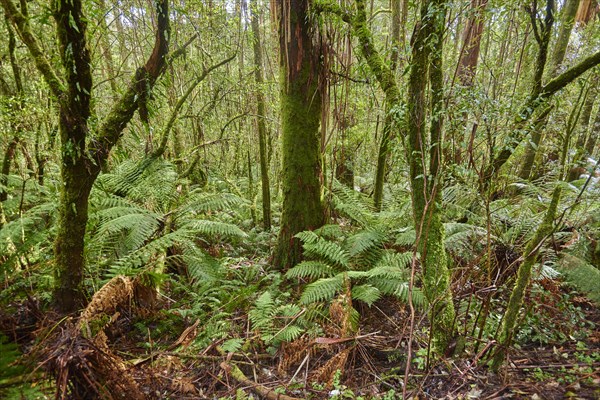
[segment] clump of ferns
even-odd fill
[[[169,270],[182,273],[192,280],[200,278],[205,274],[213,274],[219,263],[213,261],[208,251],[211,246],[226,239],[234,241],[247,235],[235,225],[221,220],[223,214],[229,216],[231,210],[245,206],[245,200],[229,193],[212,192],[206,188],[199,188],[186,192],[184,188],[186,182],[180,179],[173,165],[160,159],[149,163],[124,163],[112,174],[105,174],[100,177],[93,193],[87,254],[90,262],[99,266],[98,271],[105,280],[120,274],[134,275],[143,271],[158,278]]]
[[[36,297],[44,301],[50,300],[50,293],[53,283],[52,267],[51,262],[53,254],[53,239],[55,235],[58,197],[57,185],[50,179],[46,178],[46,185],[42,186],[34,179],[29,177],[25,179],[11,175],[6,182],[9,193],[7,200],[2,203],[2,211],[4,220],[0,224],[0,271],[8,280],[1,294],[0,302],[6,299],[13,299],[24,293],[29,293],[35,289]]]
[[[413,258],[412,252],[399,253],[392,249],[385,248],[385,244],[390,240],[390,231],[378,228],[367,228],[345,236],[338,225],[327,225],[317,230],[301,232],[296,236],[303,241],[305,260],[288,271],[285,277],[289,279],[298,279],[310,282],[304,289],[300,298],[300,304],[308,305],[318,303],[329,303],[339,295],[350,291],[352,299],[371,306],[383,296],[393,296],[405,302],[409,300],[409,291],[410,265]],[[419,288],[414,287],[412,291],[412,303],[421,308],[425,302],[423,294]]]

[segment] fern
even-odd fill
[[[325,277],[331,277],[335,272],[333,268],[327,264],[322,262],[316,261],[304,261],[291,268],[286,274],[287,279],[298,278],[306,278],[315,279]]]
[[[333,299],[338,292],[342,290],[343,286],[344,278],[343,274],[339,274],[330,278],[322,278],[308,285],[303,292],[300,299],[301,303],[306,304],[322,301],[328,301]]]
[[[376,287],[368,284],[359,285],[352,287],[352,295],[353,299],[361,301],[365,303],[370,306],[378,300],[379,300],[382,294],[380,290]]]
[[[303,245],[306,256],[322,258],[332,264],[342,267],[348,267],[350,256],[346,250],[336,243],[328,241],[320,237],[316,242],[310,243],[306,243]]]
[[[268,344],[276,345],[283,341],[288,342],[292,341],[298,338],[305,330],[300,324],[299,318],[302,311],[297,305],[291,304],[284,304],[278,299],[274,299],[269,291],[265,291],[256,301],[255,306],[248,314],[253,329],[259,331],[261,335],[261,339]]]
[[[600,270],[590,264],[584,260],[569,254],[564,254],[562,258],[559,261],[559,271],[563,273],[568,283],[574,286],[591,300],[600,305]]]

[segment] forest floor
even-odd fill
[[[242,350],[226,353],[221,349],[222,339],[203,349],[193,347],[194,337],[202,327],[199,321],[181,319],[176,324],[169,316],[168,302],[152,311],[131,307],[113,315],[107,326],[92,340],[87,340],[80,326],[66,320],[57,321],[50,313],[42,313],[36,301],[32,300],[12,305],[0,315],[0,327],[7,337],[18,344],[29,356],[17,361],[29,360],[33,365],[22,381],[0,380],[0,392],[9,398],[44,398],[42,392],[51,398],[68,376],[82,387],[105,384],[128,394],[128,398],[160,399],[239,399],[253,398],[280,399],[374,398],[389,399],[401,398],[410,329],[410,315],[406,306],[385,298],[371,307],[358,308],[361,315],[361,331],[350,337],[336,337],[335,329],[325,327],[323,337],[309,339],[304,336],[294,342],[282,344],[275,355],[269,355],[248,327]],[[509,360],[499,375],[489,372],[484,362],[489,343],[468,350],[459,357],[445,358],[427,367],[426,321],[417,313],[412,337],[413,345],[407,391],[412,399],[564,399],[600,399],[600,309],[583,297],[571,296],[571,307],[563,310],[545,299],[538,299],[540,319],[551,324],[536,326],[537,333],[528,333],[539,342],[522,343],[511,350]],[[561,341],[541,340],[541,330],[564,332]],[[587,334],[572,336],[573,310],[577,310],[577,323]],[[38,390],[31,396],[22,389],[34,384]],[[90,398],[85,389],[71,398]],[[244,315],[240,315],[239,323],[242,330],[247,323]],[[19,382],[21,390],[5,391]],[[139,329],[139,321],[144,321],[146,334]],[[66,385],[62,388],[72,395],[74,388]],[[121,398],[108,390],[106,398]],[[50,379],[50,371],[58,381]]]

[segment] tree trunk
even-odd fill
[[[286,270],[299,262],[302,254],[301,242],[294,236],[301,231],[315,229],[324,224],[324,211],[321,198],[321,165],[319,127],[321,114],[321,97],[319,85],[325,83],[319,82],[319,53],[309,33],[308,0],[277,0],[279,27],[281,76],[282,152],[282,173],[283,207],[277,247],[274,254],[274,264],[276,268]]]
[[[550,63],[549,75],[551,79],[556,76],[564,60],[566,52],[575,20],[576,14],[581,0],[566,0],[561,15],[561,25],[556,43],[555,43],[553,52]]]
[[[576,16],[576,21],[581,23],[586,24],[593,20],[597,13],[598,7],[597,0],[581,0]]]
[[[492,370],[497,371],[504,361],[508,349],[518,330],[517,322],[518,316],[524,301],[526,290],[530,283],[532,270],[537,261],[539,251],[543,243],[554,231],[554,224],[562,192],[562,186],[560,182],[554,187],[551,200],[542,222],[537,229],[533,237],[526,247],[522,257],[523,262],[519,267],[515,284],[503,317],[496,350],[492,357]],[[570,140],[581,109],[580,105],[576,104],[571,113],[564,137],[560,159],[561,172],[558,181],[564,181],[566,161],[569,150]]]
[[[472,86],[476,71],[480,50],[481,39],[484,26],[484,13],[489,0],[471,0],[471,14],[466,24],[463,34],[463,48],[460,56],[457,73],[461,86]]]
[[[386,175],[390,142],[392,134],[394,119],[391,113],[393,104],[391,104],[386,100],[385,115],[383,131],[378,153],[374,187],[374,193],[373,197],[375,210],[380,212],[383,198],[383,189]],[[391,40],[390,67],[391,71],[394,76],[398,67],[399,57],[402,43],[401,36],[402,16],[400,0],[391,0],[392,25],[391,28],[392,35]]]
[[[271,214],[270,187],[268,166],[267,143],[267,129],[265,121],[266,115],[266,109],[263,91],[263,71],[262,48],[258,14],[256,7],[251,12],[251,22],[253,37],[254,38],[253,45],[255,68],[255,80],[257,87],[256,95],[257,109],[257,120],[259,144],[260,170],[261,175],[262,193],[263,225],[265,230],[271,230]],[[258,6],[257,2],[254,3]]]
[[[592,114],[592,110],[597,99],[599,90],[598,85],[600,82],[600,71],[594,71],[593,75],[590,78],[589,87],[581,115],[581,125],[578,139],[576,145],[576,152],[573,158],[572,165],[567,180],[570,182],[578,179],[581,174],[581,168],[585,168],[585,162],[582,162],[582,159],[592,154],[587,151],[586,144],[590,138],[594,135],[594,129],[589,130]]]
[[[598,109],[596,116],[589,135],[586,141],[585,147],[586,153],[593,157],[594,151],[596,146],[598,137],[600,134],[600,109]]]
[[[409,147],[407,151],[410,170],[413,213],[421,258],[424,292],[431,306],[433,348],[439,353],[444,353],[454,335],[453,328],[455,313],[450,286],[450,274],[448,268],[444,240],[445,233],[441,217],[442,164],[441,159],[443,115],[443,73],[442,69],[443,33],[445,26],[445,0],[427,0],[422,4],[420,25],[415,35],[412,53],[412,60],[408,81],[407,125]],[[427,81],[423,76],[429,76],[431,88],[430,111],[431,126],[429,141],[426,137],[426,97]],[[426,153],[429,153],[429,172],[426,166]]]

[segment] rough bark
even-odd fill
[[[480,50],[481,39],[484,27],[484,13],[489,0],[471,0],[471,6],[470,15],[463,32],[463,46],[459,60],[457,75],[461,86],[472,86],[476,71]]]
[[[255,70],[254,74],[257,87],[256,93],[257,113],[256,121],[258,130],[260,166],[262,195],[263,225],[265,230],[271,230],[271,212],[270,189],[267,148],[268,134],[265,121],[266,117],[266,107],[263,89],[264,78],[263,77],[263,66],[261,36],[259,26],[258,11],[256,8],[251,11],[251,24],[253,36],[253,46]]]
[[[302,250],[300,240],[294,237],[298,232],[319,228],[324,222],[324,211],[321,198],[321,166],[319,129],[322,102],[318,79],[319,75],[319,53],[309,32],[308,0],[278,0],[277,5],[279,29],[281,77],[282,149],[282,178],[283,206],[278,241],[273,260],[274,267],[285,270],[297,264],[301,260]]]
[[[593,20],[597,13],[597,0],[581,0],[576,16],[576,21],[581,23],[586,24]]]

